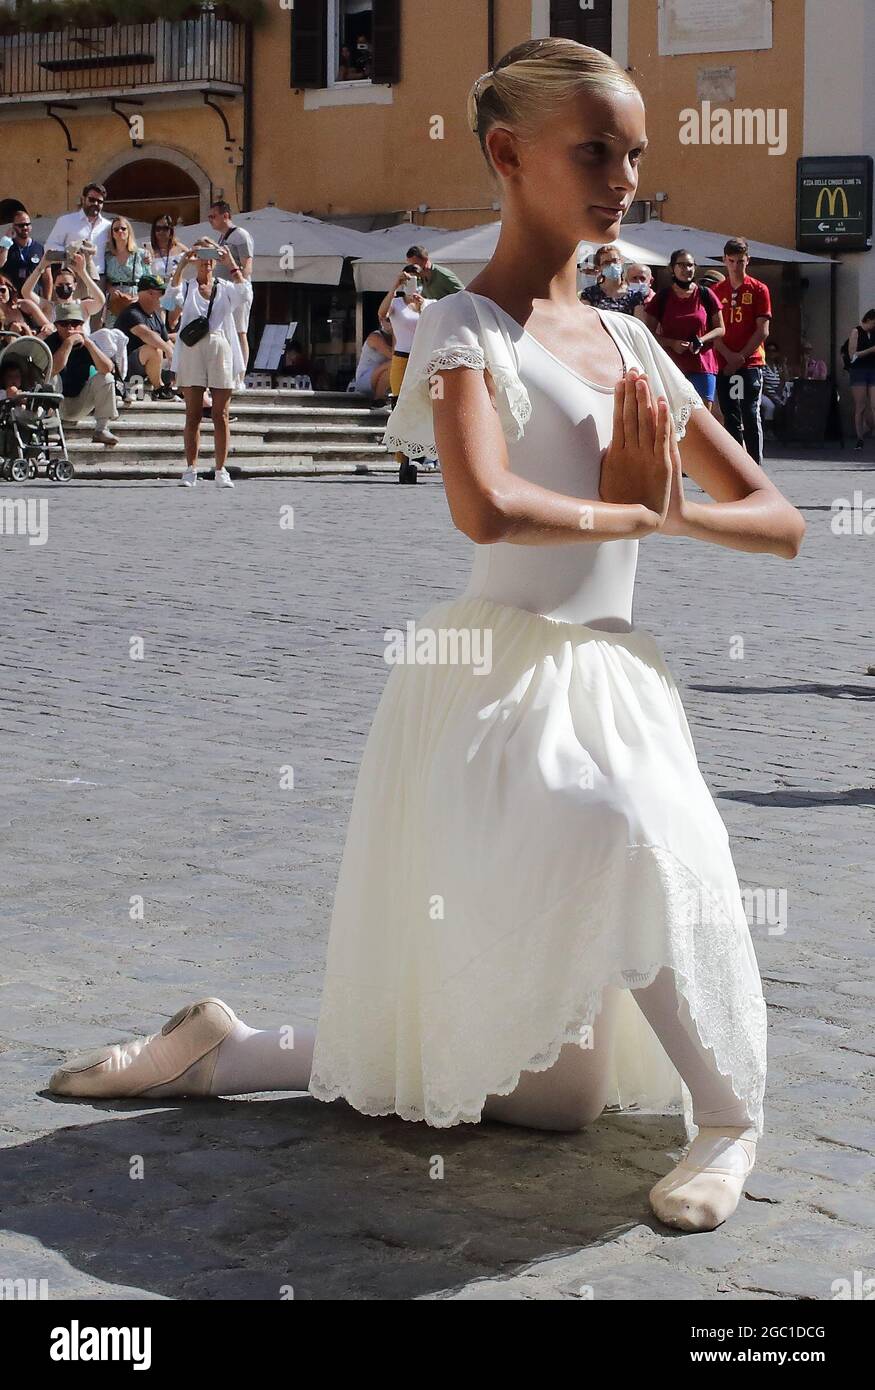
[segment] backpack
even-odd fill
[[[699,292],[699,302],[705,310],[708,319],[722,308],[716,295],[708,287],[697,284],[696,287]],[[657,294],[655,304],[655,316],[661,324],[668,296],[672,291],[670,286],[662,288]]]

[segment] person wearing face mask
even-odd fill
[[[625,278],[622,257],[614,246],[606,245],[599,248],[593,259],[597,282],[585,289],[580,296],[582,301],[600,309],[611,309],[633,316],[636,308],[641,304],[643,296],[642,286],[631,287]]]
[[[644,319],[644,308],[651,303],[655,296],[652,271],[649,267],[641,263],[633,263],[626,268],[626,281],[630,288],[641,292],[641,302],[635,309],[635,316]]]
[[[80,304],[88,318],[98,313],[105,305],[105,295],[100,287],[87,271],[85,255],[81,251],[71,254],[68,265],[58,267],[53,278],[51,298],[46,299],[38,295],[36,286],[42,275],[48,260],[48,252],[22,285],[21,295],[34,301],[50,321],[55,319],[55,307],[75,301]]]
[[[673,251],[670,260],[672,284],[660,291],[643,310],[645,323],[697,391],[708,410],[712,411],[716,393],[716,382],[719,363],[713,344],[724,336],[725,330],[721,304],[712,290],[695,282],[696,263],[692,253],[684,248]]]

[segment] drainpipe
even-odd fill
[[[248,20],[245,24],[244,39],[244,81],[243,104],[243,204],[241,211],[251,211],[253,191],[252,184],[253,116],[253,24]]]

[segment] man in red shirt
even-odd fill
[[[725,243],[723,257],[728,277],[712,287],[722,306],[726,335],[714,343],[720,362],[717,384],[718,399],[726,428],[761,466],[763,459],[763,434],[760,410],[765,354],[763,344],[768,336],[771,311],[770,293],[767,285],[745,273],[750,260],[747,242],[742,238],[732,238]]]

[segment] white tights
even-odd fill
[[[598,1118],[608,1100],[609,1068],[619,991],[609,986],[604,992],[602,1009],[593,1026],[593,1047],[584,1049],[576,1044],[565,1044],[554,1067],[539,1073],[525,1072],[515,1090],[508,1096],[489,1096],[482,1118],[540,1129],[577,1130]],[[756,1138],[752,1119],[716,1065],[713,1053],[702,1046],[683,997],[677,993],[673,971],[664,968],[651,985],[633,992],[639,1007],[690,1091],[696,1126],[718,1129],[739,1128]],[[308,1088],[316,1031],[314,1024],[265,1030],[255,1030],[240,1022],[220,1045],[210,1094],[225,1096],[275,1090],[302,1091]]]

